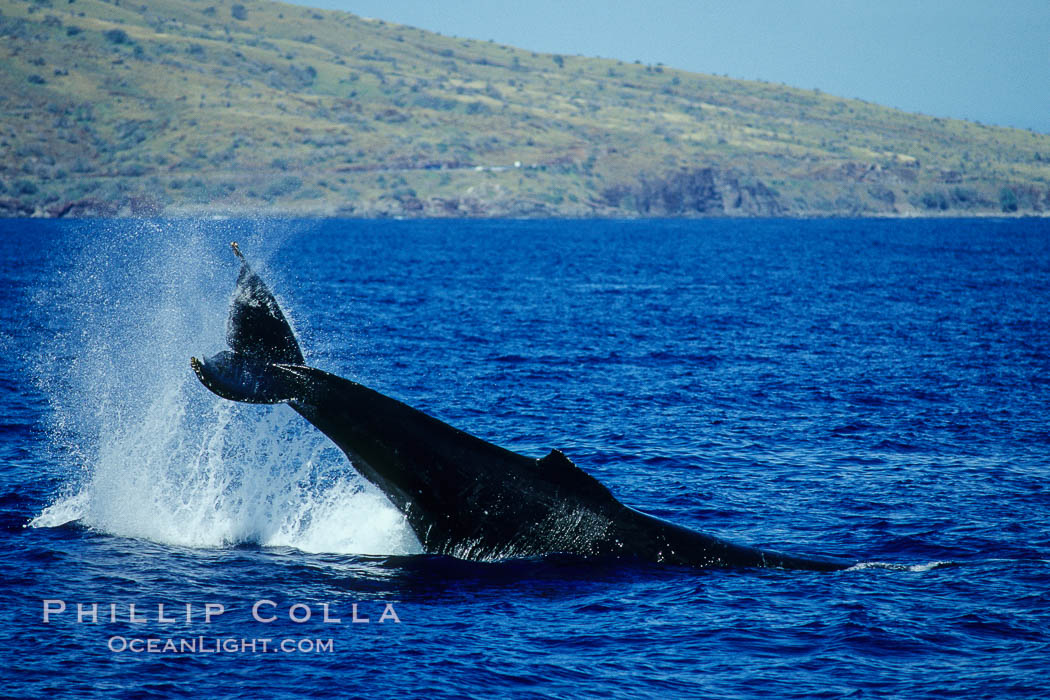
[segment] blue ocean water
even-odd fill
[[[1050,222],[1037,220],[803,221],[0,221],[0,436],[0,602],[5,694],[26,697],[167,697],[197,691],[215,697],[713,696],[718,697],[1033,697],[1050,695],[1050,319]],[[495,443],[537,457],[557,446],[628,505],[734,541],[796,553],[842,556],[861,563],[839,574],[767,570],[695,570],[561,560],[472,563],[424,555],[398,514],[350,469],[340,453],[286,407],[233,405],[209,394],[194,379],[187,358],[221,349],[225,314],[237,271],[229,240],[238,240],[288,312],[311,364],[366,384]]]

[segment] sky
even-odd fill
[[[293,4],[342,10],[453,36],[493,41],[538,52],[613,58],[747,79],[760,79],[935,116],[959,118],[1050,133],[1050,0],[301,0]]]

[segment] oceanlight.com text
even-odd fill
[[[114,653],[151,654],[231,654],[278,653],[289,654],[334,653],[334,639],[292,638],[247,638],[225,637],[145,638],[113,636],[107,640],[107,648]]]

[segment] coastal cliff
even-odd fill
[[[0,216],[170,216],[215,213],[380,217],[589,217],[1044,215],[1050,210],[1050,135],[919,115],[809,90],[607,59],[534,53],[488,42],[450,37],[353,15],[270,2],[75,0],[0,0]]]

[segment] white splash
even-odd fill
[[[876,569],[881,570],[904,572],[923,573],[939,568],[957,565],[952,561],[936,561],[928,563],[908,565],[883,562],[862,562],[850,567],[847,571],[859,571]]]
[[[184,546],[211,547],[242,543],[291,547],[310,552],[407,555],[421,550],[403,516],[382,495],[355,472],[337,447],[287,407],[238,405],[215,397],[198,384],[189,366],[189,357],[221,350],[228,303],[238,269],[231,256],[222,257],[225,242],[207,234],[208,221],[165,228],[150,223],[113,233],[71,272],[65,286],[49,298],[54,313],[68,314],[69,330],[57,336],[54,349],[37,361],[42,384],[51,397],[56,417],[54,433],[58,448],[82,466],[83,474],[71,481],[68,491],[30,523],[35,527],[51,527],[74,521],[110,534]],[[248,248],[261,257],[261,241]]]

